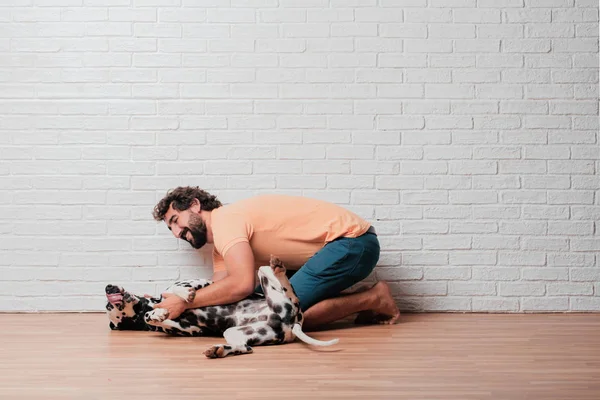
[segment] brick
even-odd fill
[[[423,24],[419,23],[379,23],[380,36],[385,37],[410,38],[427,38],[427,26]]]
[[[432,297],[415,297],[401,296],[399,299],[399,308],[403,311],[416,311],[416,312],[425,310],[438,311],[471,311],[471,299],[463,297],[449,297],[445,296],[441,297],[440,296]]]
[[[402,198],[404,204],[448,204],[448,195],[442,192],[428,191],[406,191],[403,195],[403,200]]]
[[[501,11],[497,9],[496,10],[492,9],[463,8],[456,8],[452,10],[453,14],[453,21],[456,23],[477,23],[482,24],[501,23]]]
[[[600,297],[572,297],[570,299],[571,311],[597,311],[600,307]]]
[[[479,177],[474,175],[473,180],[473,189],[517,189],[521,187],[518,177],[504,176],[497,177],[483,176]]]
[[[467,24],[431,24],[429,27],[429,38],[475,38],[475,25]]]
[[[597,36],[597,23],[580,23],[575,25],[575,36],[578,37],[593,37]]]
[[[394,290],[394,292],[401,296],[409,296],[413,295],[422,296],[444,296],[448,293],[447,290],[447,284],[444,282],[404,282],[400,283],[394,283],[390,284]]]
[[[477,66],[480,68],[516,68],[523,67],[524,63],[524,56],[515,54],[477,54]]]
[[[543,296],[545,293],[545,286],[543,283],[535,282],[500,282],[498,285],[498,291],[499,295],[508,297],[513,296]]]
[[[458,146],[431,146],[426,149],[425,154],[425,158],[433,160],[454,159],[470,159],[472,155],[471,149],[465,146],[460,147]]]
[[[508,39],[503,41],[503,51],[511,53],[515,52],[518,53],[548,53],[551,49],[551,41],[546,39],[526,39],[516,40]]]
[[[471,115],[478,114],[498,114],[498,103],[494,101],[483,101],[453,100],[451,103],[451,108],[452,114],[467,114]]]
[[[450,264],[453,265],[481,266],[484,265],[496,265],[496,256],[494,252],[468,251],[464,252],[458,251],[453,251],[450,255]],[[476,278],[477,280],[481,280],[480,278]]]
[[[584,267],[592,267],[594,264],[594,256],[590,254],[562,253],[552,254],[548,256],[548,265],[553,266]],[[576,269],[571,269],[571,280],[576,281],[579,279],[574,279],[574,273],[576,273]],[[582,269],[581,272],[593,271],[592,270]]]
[[[577,38],[573,39],[553,39],[553,51],[557,53],[565,52],[569,53],[574,52],[598,52],[598,40],[591,38]]]
[[[500,81],[500,72],[496,71],[486,70],[475,70],[466,69],[454,71],[452,77],[454,82],[461,83],[467,82],[478,83],[492,83]]]
[[[375,271],[378,279],[388,281],[401,281],[420,280],[423,276],[423,272],[421,268],[409,268],[387,267],[382,267],[378,265]],[[386,258],[383,252],[382,254],[382,258]]]
[[[552,23],[550,24],[532,24],[527,26],[527,36],[533,38],[547,38],[570,37],[575,37],[575,30],[573,24],[568,24]]]
[[[596,282],[600,281],[600,268],[596,267],[587,267],[585,268],[571,268],[570,273],[571,281],[578,282]],[[572,260],[576,257],[583,257],[581,256],[573,256]],[[571,266],[575,263],[570,263]]]
[[[477,98],[484,99],[519,99],[523,98],[523,88],[521,85],[493,84],[481,84],[477,86]]]
[[[423,117],[409,116],[382,116],[377,118],[377,125],[378,129],[383,130],[413,129],[423,129],[425,125],[424,119]]]
[[[519,299],[509,299],[498,297],[474,297],[472,301],[472,310],[475,312],[496,312],[500,313],[511,312],[515,312],[519,310]]]
[[[471,296],[487,296],[496,294],[496,283],[492,282],[448,282],[448,295]]]
[[[568,207],[554,206],[541,206],[527,206],[523,207],[523,218],[535,220],[536,219],[544,220],[549,219],[569,219],[569,211]],[[550,187],[548,188],[552,188],[552,185],[544,185]],[[540,185],[535,185],[538,189]],[[528,187],[534,185],[527,185]]]
[[[452,41],[444,39],[405,39],[405,52],[410,53],[448,53],[452,52]]]
[[[520,10],[506,10],[504,13],[507,23],[519,23],[542,22],[551,22],[551,17],[552,17],[550,9],[524,9]]]
[[[518,24],[487,24],[483,25],[479,25],[477,28],[477,38],[496,38],[500,39],[517,38],[524,38],[524,25]]]
[[[523,0],[478,0],[478,6],[482,8],[490,7],[495,8],[523,7]]]
[[[429,65],[432,67],[475,67],[476,63],[476,58],[474,55],[456,54],[446,55],[448,54],[430,54],[429,57]]]
[[[455,39],[455,51],[459,53],[495,53],[500,51],[500,40],[492,39]]]
[[[569,303],[568,298],[560,298],[547,297],[538,299],[534,298],[522,298],[521,311],[533,311],[537,312],[544,311],[567,311],[569,308]]]
[[[502,249],[519,249],[519,243],[518,238],[507,236],[484,235],[486,236],[477,236],[473,238],[473,249],[491,250]]]
[[[589,191],[578,191],[574,192],[566,191],[553,191],[548,193],[548,204],[588,204],[588,205],[593,203],[593,192]]]
[[[522,279],[528,281],[565,281],[569,280],[569,273],[568,268],[537,267],[527,267],[522,269]]]

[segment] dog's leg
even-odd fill
[[[201,336],[204,334],[204,330],[199,326],[197,318],[194,313],[186,312],[177,319],[173,320],[167,318],[163,319],[165,314],[161,312],[166,310],[164,309],[156,309],[147,313],[144,316],[145,321],[148,325],[161,328],[171,334],[177,334],[187,336]],[[184,325],[183,322],[187,322]]]
[[[209,285],[213,282],[212,281],[203,279],[198,279],[196,280],[178,281],[170,287],[166,289],[165,293],[173,293],[187,302],[191,302],[195,299],[196,291]]]
[[[145,322],[152,325],[158,325],[158,326],[166,320],[168,319],[169,314],[167,309],[161,308],[157,308],[153,310],[146,313],[144,317],[145,318]]]
[[[183,336],[202,336],[204,332],[201,327],[195,326],[190,326],[184,329],[179,322],[172,320],[167,319],[161,323],[156,324],[148,323],[150,325],[156,326],[163,329],[165,333]]]
[[[282,338],[286,342],[292,342],[296,337],[306,343],[321,346],[329,346],[337,343],[339,339],[335,339],[328,341],[322,341],[311,338],[302,331],[303,315],[300,307],[300,303],[286,274],[286,269],[282,262],[276,256],[271,256],[270,266],[264,266],[259,269],[260,282],[267,299],[267,303],[272,312],[271,319],[279,319],[278,325],[270,324]]]
[[[238,327],[232,327],[226,330],[223,335],[227,343],[215,345],[207,349],[204,353],[208,358],[222,358],[231,355],[249,354],[253,352],[252,345],[259,345],[277,344],[282,343],[278,336],[270,325],[266,322],[261,321]]]

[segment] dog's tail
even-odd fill
[[[310,337],[303,332],[300,324],[297,323],[293,325],[292,331],[296,336],[298,338],[304,342],[312,345],[319,346],[330,346],[335,344],[339,342],[338,338],[327,341],[321,341]]]

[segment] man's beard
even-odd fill
[[[188,242],[194,249],[199,249],[205,245],[207,241],[207,229],[206,225],[202,219],[198,216],[191,214],[189,221],[189,228],[185,228],[184,235],[183,233],[182,238]],[[187,239],[187,230],[191,233],[192,237],[192,241]]]

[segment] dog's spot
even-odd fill
[[[264,328],[259,328],[261,329],[257,329],[259,330],[257,331],[259,335],[264,336],[267,334],[267,330]]]
[[[281,330],[282,325],[282,321],[280,316],[276,314],[271,314],[268,320],[268,324],[272,329],[277,331]]]
[[[245,328],[244,333],[244,334],[249,335],[253,334],[254,333],[254,329],[250,327],[249,328]]]
[[[272,307],[272,308],[274,312],[279,314],[280,313],[284,310],[283,309],[281,305],[277,304]]]
[[[268,278],[264,276],[261,279],[261,284],[263,287],[263,288],[267,286],[268,286]]]
[[[282,330],[276,333],[276,341],[281,343],[282,342],[284,341],[285,337],[285,332]]]
[[[257,338],[249,338],[246,343],[250,346],[259,344],[260,342],[261,341]]]
[[[237,306],[235,305],[228,305],[230,306],[225,306],[221,308],[220,313],[221,317],[224,317],[232,315],[234,313]]]
[[[297,316],[297,321],[300,322],[302,321],[303,317],[302,313],[298,313]]]
[[[192,324],[192,323],[186,319],[188,318],[186,317],[179,319],[179,323],[182,329],[186,329],[193,325]]]
[[[267,315],[261,315],[258,317],[258,321],[267,321],[268,317]]]
[[[291,304],[287,303],[285,303],[284,306],[286,310],[285,314],[283,318],[283,322],[286,324],[292,324],[293,322],[294,315],[293,312],[293,308]]]

